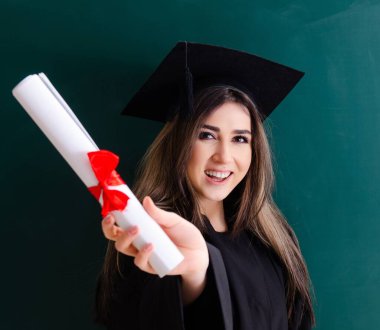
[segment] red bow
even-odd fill
[[[95,175],[99,182],[97,186],[87,188],[98,201],[102,193],[103,200],[102,215],[104,218],[110,211],[117,210],[121,211],[125,209],[129,197],[121,191],[109,189],[108,187],[124,184],[124,182],[115,170],[119,161],[119,157],[111,152],[106,150],[101,150],[93,152],[89,152],[88,155],[90,163]]]

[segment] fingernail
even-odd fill
[[[111,222],[111,215],[107,215],[105,219],[104,218],[104,222],[107,224],[110,224]]]
[[[143,247],[145,248],[143,248],[145,252],[151,252],[149,251],[153,250],[153,244],[151,243],[148,244]]]
[[[137,233],[138,229],[138,227],[136,226],[134,226],[128,229],[128,234],[131,235],[135,235]]]
[[[151,197],[149,196],[145,196],[145,199],[149,202],[154,204],[154,203]]]

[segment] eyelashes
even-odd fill
[[[241,143],[247,143],[249,142],[247,137],[242,135],[238,135],[240,136],[236,136],[233,138],[236,142]]]
[[[201,140],[208,140],[215,139],[214,135],[212,133],[204,131],[201,131],[199,134],[198,138]]]
[[[212,140],[217,138],[213,135],[214,134],[207,131],[201,131],[198,136],[199,139],[202,140]],[[249,139],[246,136],[242,135],[237,135],[232,138],[233,143],[234,142],[239,143],[249,143]]]

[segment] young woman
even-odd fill
[[[149,244],[139,251],[131,245],[139,232],[139,227],[133,227],[125,231],[116,225],[112,214],[102,220],[103,233],[110,241],[104,266],[98,284],[96,309],[98,322],[106,325],[108,329],[284,329],[310,329],[314,322],[309,276],[296,236],[274,203],[271,195],[274,180],[269,146],[262,121],[263,115],[253,98],[235,86],[213,83],[198,90],[192,103],[193,112],[185,118],[176,112],[171,120],[167,122],[147,152],[141,165],[134,190],[146,210],[160,225],[184,255],[184,261],[167,276],[159,279],[147,260],[155,247]]]

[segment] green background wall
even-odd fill
[[[267,121],[276,160],[277,187],[274,197],[298,235],[315,288],[316,298],[317,329],[374,329],[380,327],[380,207],[379,139],[380,121],[380,1],[319,0],[259,0],[235,1],[217,0],[140,1],[112,0],[108,1],[70,0],[54,3],[50,1],[2,0],[0,4],[0,80],[1,210],[1,296],[0,329],[97,329],[90,319],[96,275],[101,265],[106,243],[101,233],[99,208],[80,181],[11,95],[11,89],[25,76],[32,73],[45,72],[101,147],[112,150],[122,156],[119,171],[127,182],[132,182],[136,163],[160,128],[159,124],[136,119],[119,117],[119,112],[172,46],[179,40],[209,43],[244,50],[306,71],[304,79]]]

